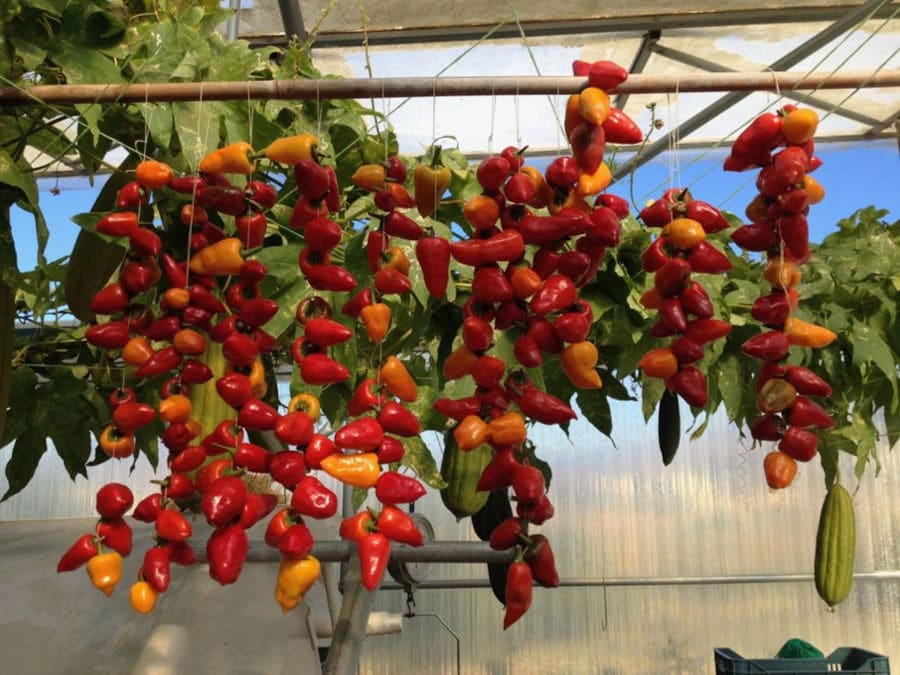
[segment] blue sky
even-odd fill
[[[818,153],[824,162],[814,175],[826,190],[826,200],[810,209],[810,239],[819,241],[835,228],[837,221],[852,214],[855,210],[870,205],[889,210],[889,220],[900,219],[900,156],[896,142],[891,140],[851,144],[831,144],[819,146]],[[716,150],[703,153],[681,151],[676,165],[670,155],[662,155],[636,171],[634,177],[634,197],[639,204],[659,196],[669,186],[690,186],[695,197],[740,215],[756,193],[754,182],[756,172],[726,173],[720,168],[726,151]],[[85,177],[59,179],[58,186],[61,193],[55,196],[49,192],[58,182],[54,179],[41,179],[39,197],[51,231],[46,257],[51,260],[68,255],[79,230],[70,220],[72,216],[89,210],[104,179],[100,176],[92,187]],[[17,210],[13,212],[13,225],[20,270],[32,269],[35,265],[36,251],[33,221],[29,215]],[[630,191],[627,178],[609,190],[627,197]]]

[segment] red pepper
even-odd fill
[[[546,537],[540,534],[530,536],[531,541],[524,553],[524,560],[531,569],[534,580],[543,586],[554,588],[559,586],[559,578],[552,549]]]
[[[526,388],[516,401],[520,411],[526,416],[544,424],[562,424],[577,417],[571,407],[553,395],[532,386]]]
[[[236,521],[241,515],[247,494],[247,489],[243,480],[236,476],[222,476],[213,482],[209,490],[204,493],[201,502],[201,508],[208,522],[214,527],[222,527]]]
[[[195,359],[187,359],[182,364],[180,379],[183,385],[198,384],[202,384],[212,379],[214,376],[212,369],[206,364]]]
[[[342,236],[342,231],[339,225],[327,217],[314,219],[307,224],[304,230],[304,239],[311,249],[315,251],[328,252],[332,250],[341,242]]]
[[[304,327],[304,337],[312,343],[321,347],[326,347],[342,343],[348,340],[353,336],[353,332],[348,328],[342,324],[331,319],[323,317],[308,319]]]
[[[814,396],[827,397],[831,395],[832,389],[829,384],[815,373],[807,368],[800,366],[788,366],[786,374],[787,380],[794,386],[798,393],[807,396]]]
[[[654,286],[663,297],[671,297],[680,295],[690,282],[690,275],[692,267],[686,260],[679,258],[672,258],[656,271],[654,278]]]
[[[166,479],[165,488],[165,494],[169,499],[176,500],[188,499],[193,495],[196,489],[201,492],[205,490],[198,489],[193,482],[185,475],[178,473],[173,473]]]
[[[174,472],[181,473],[185,473],[193,471],[197,469],[206,461],[207,455],[205,448],[195,445],[189,445],[169,459],[169,468]]]
[[[695,363],[701,359],[703,355],[703,347],[689,338],[685,337],[679,337],[671,343],[670,347],[672,352],[679,364],[690,364]]]
[[[548,166],[545,172],[547,182],[552,188],[564,189],[572,187],[577,181],[582,172],[574,158],[565,156],[555,158]]]
[[[622,144],[634,144],[639,143],[644,139],[644,134],[640,127],[625,113],[618,108],[610,107],[607,119],[601,124],[606,136],[607,143]]]
[[[272,512],[277,504],[277,496],[270,494],[259,494],[250,492],[247,496],[239,521],[239,525],[244,529],[248,529]]]
[[[522,561],[516,561],[511,564],[507,573],[507,580],[505,592],[505,603],[506,607],[503,624],[504,631],[511,626],[529,610],[532,601],[533,587],[533,577],[531,569],[528,564]]]
[[[797,396],[795,399],[788,412],[788,421],[792,426],[803,427],[811,427],[821,429],[832,429],[835,425],[834,419],[821,407],[817,404],[803,396]]]
[[[270,405],[256,398],[250,398],[241,407],[238,414],[238,424],[250,430],[258,431],[274,429],[279,418],[278,412]]]
[[[214,185],[208,185],[198,190],[196,194],[197,205],[224,214],[235,216],[241,216],[247,208],[246,193],[240,188],[232,186]]]
[[[155,521],[162,509],[162,495],[159,493],[154,493],[141,500],[137,505],[132,515],[133,518],[141,522],[151,523]]]
[[[704,373],[696,367],[697,366],[684,366],[672,377],[671,382],[674,389],[688,404],[694,407],[704,407],[708,401],[708,396],[706,379]]]
[[[592,321],[592,316],[580,311],[567,311],[557,317],[553,323],[555,333],[561,342],[576,343],[587,339],[590,329]]]
[[[572,280],[567,276],[560,274],[554,274],[545,279],[541,288],[535,293],[530,302],[531,311],[538,315],[543,316],[563,309],[574,303],[577,298],[577,290]]]
[[[164,341],[171,342],[175,335],[182,327],[182,320],[178,315],[172,314],[161,317],[149,325],[145,331],[145,334],[148,339],[155,341]]]
[[[692,280],[682,292],[680,299],[681,305],[685,312],[699,318],[707,319],[713,316],[714,309],[711,301],[703,286],[698,282]]]
[[[534,338],[538,346],[542,351],[550,353],[560,353],[564,347],[556,335],[552,324],[549,320],[542,316],[533,315],[529,317],[527,333]]]
[[[140,573],[153,589],[160,593],[164,593],[168,590],[171,579],[170,567],[171,559],[171,550],[166,546],[153,546],[146,551]]]
[[[480,411],[481,405],[481,401],[475,396],[458,399],[441,398],[435,401],[433,407],[443,416],[459,421],[470,415],[476,415]]]
[[[91,325],[87,330],[85,336],[86,340],[91,344],[102,349],[122,349],[127,343],[131,336],[129,327],[127,321],[112,321],[107,323]]]
[[[543,474],[537,467],[526,465],[522,465],[516,470],[511,483],[517,501],[525,503],[533,502],[545,494],[545,482]]]
[[[306,466],[311,469],[321,469],[321,460],[333,454],[340,452],[340,449],[334,441],[321,434],[313,434],[303,453],[305,458]]]
[[[426,493],[425,489],[417,479],[392,471],[385,471],[380,474],[375,485],[375,493],[378,500],[384,504],[407,504],[415,501]]]
[[[117,206],[121,209],[137,210],[141,204],[146,204],[149,200],[149,192],[142,187],[137,181],[131,181],[122,187],[117,194]]]
[[[90,304],[90,311],[95,314],[104,314],[108,315],[124,311],[128,304],[129,300],[129,296],[122,284],[118,282],[113,282],[95,293],[92,298]]]
[[[782,118],[777,112],[767,112],[756,118],[737,138],[732,146],[731,153],[736,158],[755,158],[762,152],[767,152],[778,145],[782,141],[781,132]]]
[[[307,225],[318,218],[323,218],[328,216],[329,210],[327,204],[323,201],[312,201],[305,194],[296,201],[289,222],[289,227],[296,230],[304,230]]]
[[[99,521],[96,528],[98,537],[102,540],[103,546],[115,550],[124,557],[128,556],[132,549],[133,534],[131,528],[123,518],[119,518],[108,520],[103,519]]]
[[[157,233],[150,228],[138,227],[133,230],[129,235],[129,243],[130,247],[133,251],[142,255],[157,256],[162,252],[162,241]]]
[[[305,356],[300,366],[300,376],[307,385],[323,385],[343,382],[349,378],[349,370],[342,364],[321,353],[316,353]]]
[[[489,349],[493,343],[493,328],[490,323],[477,316],[469,316],[464,321],[461,330],[463,342],[468,349],[474,353],[480,353]]]
[[[390,436],[385,435],[376,450],[377,457],[380,464],[389,464],[401,461],[405,453],[405,448],[400,440]]]
[[[130,236],[138,227],[138,217],[137,213],[130,211],[125,212],[115,212],[107,215],[97,222],[95,226],[95,231],[101,234],[117,237]]]
[[[243,431],[237,424],[235,420],[229,419],[225,419],[220,422],[211,433],[204,438],[201,443],[206,449],[207,453],[211,456],[219,455],[226,452],[234,452],[243,440]]]
[[[370,272],[374,274],[383,266],[384,260],[383,256],[389,245],[389,238],[381,229],[374,229],[369,232],[366,239],[366,252],[367,260]]]
[[[790,300],[787,294],[779,289],[757,298],[751,307],[751,317],[770,328],[778,328],[782,327],[789,316],[791,312]]]
[[[303,272],[310,285],[315,289],[321,291],[348,292],[356,287],[357,283],[352,274],[347,270],[339,265],[327,264],[315,264],[310,266]]]
[[[537,342],[533,336],[526,332],[519,337],[514,344],[513,354],[519,364],[527,368],[540,367],[543,362],[543,357]]]
[[[574,159],[583,174],[592,174],[596,172],[603,160],[606,142],[605,122],[602,126],[592,124],[588,122],[583,122],[575,127],[567,136],[573,153]]]
[[[323,166],[313,159],[302,159],[294,165],[294,179],[297,186],[301,193],[311,200],[321,200],[329,189],[329,174]]]
[[[379,421],[371,417],[363,417],[345,424],[335,433],[335,441],[339,447],[366,452],[375,450],[382,441],[384,430]]]
[[[421,426],[418,419],[412,411],[395,401],[389,401],[382,406],[377,419],[384,431],[402,436],[409,437],[418,436],[421,432]]]
[[[280,483],[288,489],[294,489],[306,475],[306,462],[302,453],[294,451],[284,451],[273,454],[270,460],[269,472],[273,480]]]
[[[364,586],[370,591],[374,591],[379,585],[389,562],[390,554],[390,542],[384,534],[376,532],[363,536],[357,543],[357,550],[361,567],[361,579]]]
[[[301,522],[297,522],[288,527],[288,528],[279,539],[278,546],[280,552],[285,558],[292,559],[299,559],[304,558],[311,553],[314,544],[314,540],[312,534],[307,526]]]
[[[268,473],[270,469],[270,465],[272,457],[272,453],[265,448],[252,443],[241,443],[234,452],[233,461],[234,467],[256,473]]]
[[[177,176],[173,174],[168,180],[167,187],[178,193],[187,194],[192,194],[201,190],[206,187],[207,183],[203,176],[195,176],[191,175],[185,176]]]
[[[375,520],[370,510],[366,509],[344,519],[340,523],[339,534],[342,539],[355,542],[372,532],[376,531]]]
[[[560,258],[562,254],[558,251],[548,248],[539,248],[535,253],[532,262],[532,268],[540,276],[542,280],[547,278],[556,271]]]
[[[438,299],[444,297],[449,280],[449,265],[451,254],[451,244],[443,237],[432,236],[421,238],[416,242],[415,249],[416,257],[419,263],[426,287],[431,296]]]
[[[647,272],[656,272],[672,261],[671,257],[665,253],[665,247],[668,240],[664,237],[657,237],[651,244],[641,255],[641,261],[642,269]]]
[[[713,245],[706,241],[702,241],[690,250],[687,257],[687,261],[693,271],[700,273],[719,274],[729,271],[732,267],[731,263],[725,255]]]
[[[58,563],[57,568],[58,573],[70,571],[77,569],[86,563],[93,557],[98,554],[98,549],[96,543],[96,535],[92,534],[84,534],[76,540],[74,544],[62,555]]]
[[[533,502],[518,502],[516,506],[516,513],[519,517],[524,519],[533,524],[538,525],[542,524],[554,515],[554,508],[547,495],[543,495]]]
[[[295,524],[296,520],[290,508],[282,508],[271,518],[268,524],[264,535],[264,539],[267,545],[273,548],[279,548],[281,539],[290,527]]]
[[[530,245],[549,246],[560,240],[573,234],[579,226],[580,221],[576,218],[561,214],[548,216],[539,216],[529,212],[519,222],[518,229],[525,243]]]
[[[491,491],[505,488],[510,486],[514,475],[522,465],[516,458],[513,450],[510,446],[496,449],[494,456],[482,473],[477,484],[477,491]]]
[[[377,518],[377,527],[379,532],[390,540],[413,546],[423,546],[423,537],[415,522],[407,513],[392,505],[388,504],[384,506]]]
[[[229,371],[216,380],[215,386],[218,394],[228,405],[234,408],[240,408],[252,395],[252,385],[248,376],[238,371]]]
[[[698,318],[689,322],[685,331],[685,336],[697,343],[703,345],[726,336],[731,331],[731,325],[727,322],[720,319],[707,318]]]
[[[484,259],[481,252],[484,240],[480,239],[472,239],[461,241],[453,242],[449,244],[452,257],[461,264],[476,267],[484,264]]]
[[[476,170],[476,177],[479,183],[485,190],[492,191],[499,190],[509,175],[510,171],[510,163],[505,157],[495,155],[483,159],[479,164]]]
[[[365,288],[358,293],[346,303],[341,308],[342,313],[352,318],[358,318],[361,310],[365,307],[372,305],[372,292],[370,288]]]
[[[136,260],[131,260],[124,265],[121,270],[119,280],[130,294],[135,295],[148,291],[155,283],[153,268],[144,261]]]
[[[775,330],[759,334],[745,341],[741,346],[741,351],[748,356],[766,361],[776,362],[782,360],[788,355],[790,348],[790,344],[787,336],[784,332]]]
[[[150,404],[134,402],[126,402],[116,407],[113,412],[113,422],[121,431],[130,432],[142,427],[152,422],[156,416],[156,411]]]
[[[161,348],[157,351],[142,365],[135,370],[135,376],[141,378],[146,378],[155,376],[176,369],[181,363],[182,357],[173,346],[170,346]]]
[[[506,362],[500,358],[488,355],[482,355],[477,358],[472,369],[472,375],[477,385],[486,389],[490,389],[497,386],[505,373],[506,369]]]
[[[209,566],[210,576],[222,585],[233,583],[238,579],[249,548],[249,539],[243,528],[236,524],[213,531],[208,541],[206,550]]]
[[[384,221],[384,232],[389,235],[398,237],[409,240],[418,240],[425,237],[425,231],[413,220],[399,211],[395,210],[388,214]]]
[[[380,407],[386,401],[386,395],[379,390],[378,384],[375,378],[367,378],[361,382],[348,402],[348,416],[355,417],[362,414],[370,410],[374,410]]]
[[[108,483],[99,489],[96,496],[95,505],[97,511],[102,518],[108,520],[121,519],[133,504],[133,495],[130,489],[126,485],[119,483]]]
[[[497,525],[490,534],[489,544],[492,549],[501,551],[506,550],[521,543],[523,537],[527,536],[527,524],[517,517],[511,516]]]
[[[810,460],[815,456],[817,449],[818,437],[812,432],[797,426],[789,426],[785,432],[778,445],[778,449],[797,460],[805,462]]]
[[[324,519],[329,518],[337,512],[338,501],[335,493],[323,484],[315,476],[305,476],[294,489],[291,501],[291,507],[296,513],[318,519]]]
[[[186,566],[192,565],[197,563],[197,557],[191,545],[187,541],[175,542],[170,541],[166,545],[170,552],[171,562],[179,565]]]
[[[495,266],[478,267],[474,273],[472,285],[472,298],[489,303],[500,303],[514,299],[514,292],[506,276],[500,268]]]
[[[307,413],[299,410],[282,415],[277,421],[274,428],[275,434],[279,440],[288,445],[304,445],[308,443],[313,433],[313,421]]]
[[[261,210],[264,211],[272,208],[277,201],[277,192],[272,186],[264,182],[254,180],[247,183],[247,192],[251,201]]]
[[[659,319],[664,322],[667,328],[674,333],[683,333],[687,327],[687,318],[683,308],[679,297],[668,297],[663,300],[659,309]]]
[[[413,289],[409,278],[396,268],[385,266],[378,270],[375,275],[374,282],[376,290],[380,293],[385,295],[390,294],[404,294],[408,293]]]

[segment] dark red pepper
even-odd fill
[[[135,376],[141,378],[151,377],[165,373],[175,369],[181,364],[182,357],[173,346],[170,346],[161,348],[157,351],[142,365],[135,370]]]
[[[112,321],[107,323],[91,325],[87,330],[85,336],[86,340],[91,344],[102,349],[122,349],[127,343],[131,336],[129,327],[127,321]]]
[[[348,416],[355,417],[371,410],[374,410],[381,406],[386,400],[386,394],[382,393],[375,378],[367,378],[359,383],[348,403]]]
[[[384,433],[384,429],[379,421],[371,417],[363,417],[347,423],[337,430],[334,440],[339,447],[366,452],[374,450],[381,442]]]
[[[415,244],[415,254],[419,264],[426,287],[431,296],[438,299],[444,297],[449,280],[449,265],[451,254],[451,244],[443,237],[432,236],[420,238]]]
[[[255,398],[250,398],[241,407],[238,414],[238,424],[246,429],[260,431],[274,429],[279,418],[278,412],[271,406],[263,401]]]
[[[774,330],[759,334],[746,340],[741,346],[741,351],[748,356],[766,361],[770,361],[775,362],[780,361],[788,355],[790,348],[790,344],[787,335],[781,331]]]
[[[702,371],[694,365],[687,365],[680,368],[678,372],[671,379],[672,386],[676,392],[690,405],[694,407],[704,407],[708,401],[708,394],[706,378]]]
[[[192,528],[190,522],[183,516],[181,512],[176,510],[165,509],[160,511],[155,520],[155,528],[157,533],[160,538],[169,542],[184,542],[192,535]]]
[[[576,414],[572,408],[555,396],[536,387],[526,387],[517,400],[517,404],[521,412],[526,416],[541,423],[554,425],[561,424],[576,418]]]
[[[303,411],[297,410],[288,413],[282,416],[277,420],[274,428],[275,434],[279,440],[288,445],[305,445],[311,439],[313,432],[313,421],[307,413]]]
[[[251,492],[247,495],[239,521],[239,525],[246,530],[248,529],[272,512],[277,504],[277,496],[270,494],[259,494]]]
[[[249,539],[243,528],[236,524],[224,528],[216,529],[209,538],[206,549],[209,566],[210,576],[222,585],[233,583],[238,579],[249,549]]]
[[[511,516],[497,525],[490,534],[489,544],[492,549],[501,551],[509,549],[522,543],[522,539],[527,535],[527,524],[517,517]]]
[[[162,495],[159,493],[154,493],[141,500],[137,505],[132,515],[133,518],[141,522],[151,523],[155,521],[162,509]]]
[[[291,501],[291,507],[296,513],[318,519],[324,519],[329,518],[337,512],[338,502],[336,494],[313,476],[305,476],[294,489]]]
[[[378,532],[374,532],[363,536],[357,543],[357,550],[361,568],[361,579],[364,586],[370,591],[374,591],[379,585],[389,562],[390,554],[390,542],[386,536]]]
[[[426,490],[416,478],[391,471],[385,471],[380,474],[375,485],[375,493],[378,500],[384,504],[406,504],[414,502],[425,494]]]
[[[395,210],[388,214],[384,221],[384,232],[389,235],[398,237],[409,240],[418,240],[425,237],[425,231],[413,220],[399,211]]]
[[[535,534],[530,537],[531,542],[525,550],[524,559],[531,569],[534,580],[543,586],[554,588],[559,586],[559,578],[552,549],[546,537],[540,534]]]
[[[413,546],[423,546],[423,537],[414,520],[407,513],[392,505],[388,504],[384,506],[377,519],[377,527],[379,532],[390,540]]]
[[[83,565],[91,558],[98,554],[98,549],[96,543],[96,535],[92,534],[84,534],[78,538],[75,542],[61,557],[56,568],[58,573],[76,570]]]

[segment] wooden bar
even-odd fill
[[[0,88],[0,107],[31,105],[69,105],[79,103],[123,103],[266,99],[295,100],[469,96],[482,95],[550,95],[575,93],[586,85],[586,79],[572,76],[550,77],[499,77],[371,78],[306,80],[278,80],[223,82],[135,83],[128,85],[37,85],[26,89]],[[732,72],[673,75],[635,74],[610,92],[618,94],[809,90],[816,89],[846,89],[900,86],[900,68],[878,72],[860,71],[799,73],[795,72]]]

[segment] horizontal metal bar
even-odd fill
[[[501,24],[470,23],[466,25],[411,26],[404,25],[393,28],[371,28],[364,34],[362,30],[320,31],[314,36],[314,48],[359,47],[365,39],[369,46],[450,42],[465,42],[482,38],[489,33],[489,40],[511,39],[520,41],[522,32],[530,38],[575,35],[596,35],[690,28],[760,25],[782,23],[807,23],[815,21],[834,21],[855,8],[856,4],[811,7],[807,5],[788,7],[780,5],[749,10],[729,10],[716,5],[708,11],[661,13],[622,16],[606,15],[580,16],[575,20],[522,20],[521,27],[513,21]],[[286,41],[284,34],[244,35],[252,45],[285,45]],[[873,18],[890,17],[893,5],[888,5],[874,14]]]
[[[516,554],[515,548],[502,551],[492,550],[487,542],[433,541],[421,547],[412,547],[407,545],[394,543],[391,547],[391,560],[398,562],[467,563],[494,563],[505,564],[513,561]],[[351,545],[348,541],[316,541],[311,554],[323,562],[347,562],[350,558]],[[246,561],[254,563],[263,563],[280,562],[281,553],[260,541],[252,541]],[[198,549],[197,554],[201,562],[205,562],[205,552]]]
[[[575,93],[586,85],[585,78],[566,76],[555,77],[532,76],[528,77],[494,77],[374,78],[273,80],[234,82],[188,82],[79,85],[39,85],[24,89],[12,87],[0,88],[0,107],[27,105],[90,103],[116,103],[266,99],[292,100],[493,95],[542,95]],[[684,74],[635,74],[611,91],[624,94],[653,93],[736,91],[779,91],[791,89],[850,89],[860,87],[883,87],[900,86],[900,68],[873,73],[869,71],[821,72],[808,73],[763,71],[759,72]]]
[[[814,575],[809,573],[792,574],[746,575],[730,575],[706,577],[636,577],[599,579],[595,578],[560,578],[560,587],[624,587],[749,584],[808,582],[814,580]],[[477,588],[490,588],[489,579],[482,579],[440,579],[423,581],[415,588],[435,590]],[[857,573],[852,576],[855,580],[878,581],[900,580],[900,569]],[[381,585],[381,590],[396,590],[404,588],[401,584],[386,582]]]

